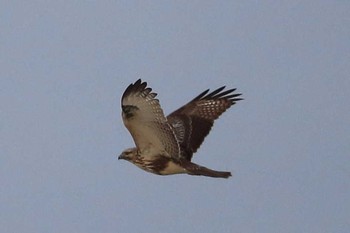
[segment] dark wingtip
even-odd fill
[[[132,83],[127,87],[122,96],[121,100],[123,100],[126,96],[132,92],[139,91],[137,90],[145,89],[147,86],[147,82],[143,82],[140,77],[140,79],[139,79],[133,83]]]
[[[208,94],[208,92],[211,90],[207,89],[207,90],[203,92],[195,98],[193,99],[196,100],[203,99],[207,100],[212,99],[225,99],[230,100],[234,102],[236,101],[243,100],[243,98],[236,98],[242,95],[241,93],[232,93],[237,90],[236,89],[236,88],[229,89],[227,90],[223,90],[227,87],[225,86],[223,86],[213,91]]]
[[[205,98],[209,98],[207,99],[212,98],[219,97],[231,92],[230,90],[220,93],[222,91],[227,87],[225,86],[223,86],[215,90],[206,96]]]
[[[142,81],[140,77],[134,84],[134,85],[138,85],[142,83]]]
[[[204,91],[194,98],[192,101],[195,101],[200,99],[204,97],[210,90],[211,89],[208,89]]]

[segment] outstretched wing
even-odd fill
[[[208,94],[209,89],[203,92],[191,101],[182,107],[170,114],[167,118],[174,129],[181,148],[181,157],[191,160],[193,153],[195,153],[211,130],[215,119],[216,119],[224,112],[242,98],[238,97],[242,94],[236,94],[232,93],[237,89],[224,90],[226,86],[224,86]]]
[[[158,99],[155,99],[157,93],[152,93],[152,89],[148,87],[146,82],[142,82],[139,78],[134,84],[130,84],[125,91],[121,99],[122,111],[122,115],[124,124],[131,134],[135,142],[137,149],[140,151],[150,155],[156,155],[160,153],[165,155],[177,157],[179,153],[180,148],[173,130],[167,121],[167,119],[164,115]]]

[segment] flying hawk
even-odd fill
[[[242,98],[237,98],[242,94],[234,94],[235,89],[225,90],[225,85],[208,94],[209,89],[203,92],[188,103],[172,113],[169,116],[165,117],[156,95],[148,85],[140,79],[134,83],[129,85],[122,96],[121,102],[122,108],[122,116],[124,124],[131,134],[136,145],[136,147],[124,150],[118,158],[126,160],[134,164],[145,171],[160,175],[167,175],[185,173],[192,175],[197,175],[224,178],[231,176],[231,172],[221,171],[215,171],[191,162],[192,156],[200,146],[211,129],[215,120],[224,112]]]

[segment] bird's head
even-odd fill
[[[129,148],[125,150],[119,155],[118,159],[123,159],[128,161],[132,160],[136,155],[137,157],[137,148]]]

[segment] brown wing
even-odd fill
[[[164,154],[165,151],[169,156],[177,157],[179,153],[180,149],[176,136],[172,128],[167,121],[167,119],[164,115],[161,107],[155,93],[152,93],[152,89],[148,87],[146,82],[142,82],[139,78],[135,83],[128,86],[123,95],[121,100],[123,120],[124,124],[131,134],[135,142],[137,149],[141,151],[147,151],[149,155],[155,155],[160,153]]]
[[[234,94],[235,89],[224,90],[226,86],[223,86],[208,94],[209,89],[203,92],[191,101],[182,107],[172,113],[167,117],[168,121],[174,129],[182,151],[181,156],[190,161],[194,152],[195,153],[209,133],[215,120],[224,112],[242,98],[237,98],[242,94]]]

